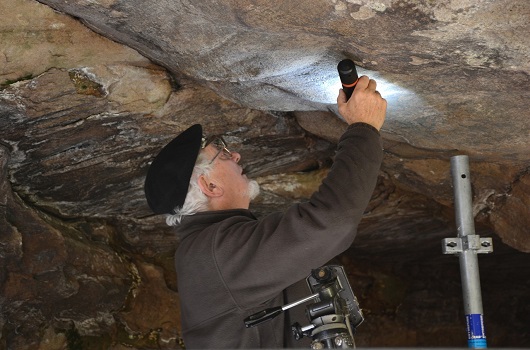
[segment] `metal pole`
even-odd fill
[[[487,345],[483,321],[483,312],[477,253],[489,253],[493,251],[491,238],[481,238],[475,234],[472,200],[471,183],[467,156],[453,156],[451,160],[451,170],[453,181],[455,204],[455,209],[458,239],[443,239],[443,250],[445,254],[459,254],[462,288],[467,327],[468,343],[468,348],[487,348]]]

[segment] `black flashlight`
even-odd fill
[[[346,94],[348,100],[350,98],[356,85],[358,81],[358,76],[354,62],[350,59],[344,59],[338,63],[337,68],[342,85],[343,89]]]

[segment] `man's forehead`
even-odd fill
[[[211,155],[215,155],[218,151],[218,150],[215,145],[212,144],[208,144],[208,145],[200,150],[201,153]]]
[[[217,152],[217,149],[215,145],[213,144],[209,144],[201,150],[203,151],[207,151],[209,153],[213,152]]]

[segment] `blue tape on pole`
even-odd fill
[[[468,348],[475,348],[480,349],[487,348],[486,336],[485,334],[483,322],[483,314],[467,314],[466,317],[468,337]]]

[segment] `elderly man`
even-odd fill
[[[201,125],[191,126],[162,149],[150,166],[145,183],[146,198],[152,210],[158,214],[167,214],[167,224],[175,225],[180,241],[175,257],[179,294],[181,302],[183,338],[187,348],[270,348],[287,347],[290,325],[286,320],[288,313],[252,328],[245,328],[243,320],[248,316],[266,308],[285,305],[287,288],[347,249],[352,244],[360,221],[374,189],[383,155],[379,131],[385,119],[386,102],[376,90],[376,82],[363,75],[359,80],[351,98],[347,100],[344,91],[340,90],[337,100],[339,112],[349,125],[339,142],[334,163],[328,175],[308,202],[292,205],[287,211],[275,213],[258,219],[248,210],[250,202],[259,192],[257,183],[247,178],[239,164],[241,157],[239,153],[230,151],[221,137],[203,138]]]

